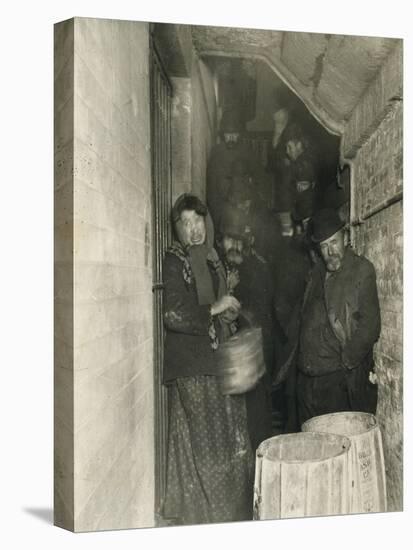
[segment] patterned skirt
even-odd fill
[[[225,396],[221,394],[217,378],[213,376],[199,376],[178,379],[168,388],[169,408],[169,431],[167,477],[167,486],[163,513],[164,517],[182,525],[247,520],[252,518],[254,458],[248,434],[245,396]]]

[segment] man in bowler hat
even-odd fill
[[[343,222],[334,209],[323,209],[315,214],[312,221],[312,240],[318,248],[320,258],[311,270],[303,301],[298,354],[297,402],[300,423],[314,416],[342,411],[361,411],[375,413],[377,402],[377,387],[373,382],[373,346],[380,336],[380,312],[374,267],[365,257],[357,255],[348,246]]]

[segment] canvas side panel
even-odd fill
[[[55,25],[54,32],[54,248],[54,332],[55,336],[54,345],[54,521],[56,525],[70,530],[74,529],[74,497],[73,396],[73,136],[74,74],[74,20],[69,20]]]
[[[152,282],[149,69],[149,31],[147,23],[75,18],[75,150],[74,161],[75,315],[74,380],[75,402],[75,531],[101,530],[152,526],[154,522],[154,424]]]

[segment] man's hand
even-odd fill
[[[342,346],[344,347],[346,343],[347,338],[345,330],[341,322],[340,321],[336,316],[334,312],[330,312],[328,316],[329,316],[329,320],[332,328],[337,338]]]

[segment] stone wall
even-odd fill
[[[63,489],[56,503],[56,523],[76,531],[104,530],[154,525],[154,431],[152,294],[150,132],[149,90],[149,39],[147,23],[76,18],[70,22],[74,39],[72,99],[74,112],[73,153],[73,177],[58,177],[58,205],[73,204],[73,212],[59,206],[57,225],[60,231],[73,225],[73,250],[68,249],[65,257],[57,256],[57,264],[66,266],[56,283],[58,309],[74,310],[72,342],[58,347],[56,363],[59,374],[56,378],[58,412],[74,388],[73,416],[56,444],[58,458],[64,445],[74,439],[74,500],[69,501]],[[57,481],[68,474],[57,468]],[[62,144],[71,141],[70,136],[64,136]],[[73,286],[67,283],[72,276]]]
[[[354,160],[353,169],[354,218],[364,217],[380,206],[385,207],[354,229],[354,244],[357,251],[370,259],[376,268],[382,323],[381,337],[375,349],[376,370],[379,389],[379,397],[377,417],[381,427],[383,437],[388,493],[388,506],[391,511],[401,510],[403,505],[403,457],[402,453],[403,431],[402,417],[403,359],[403,221],[402,200],[385,208],[386,202],[400,196],[402,189],[402,103],[397,101],[388,112],[385,118],[357,152]]]

